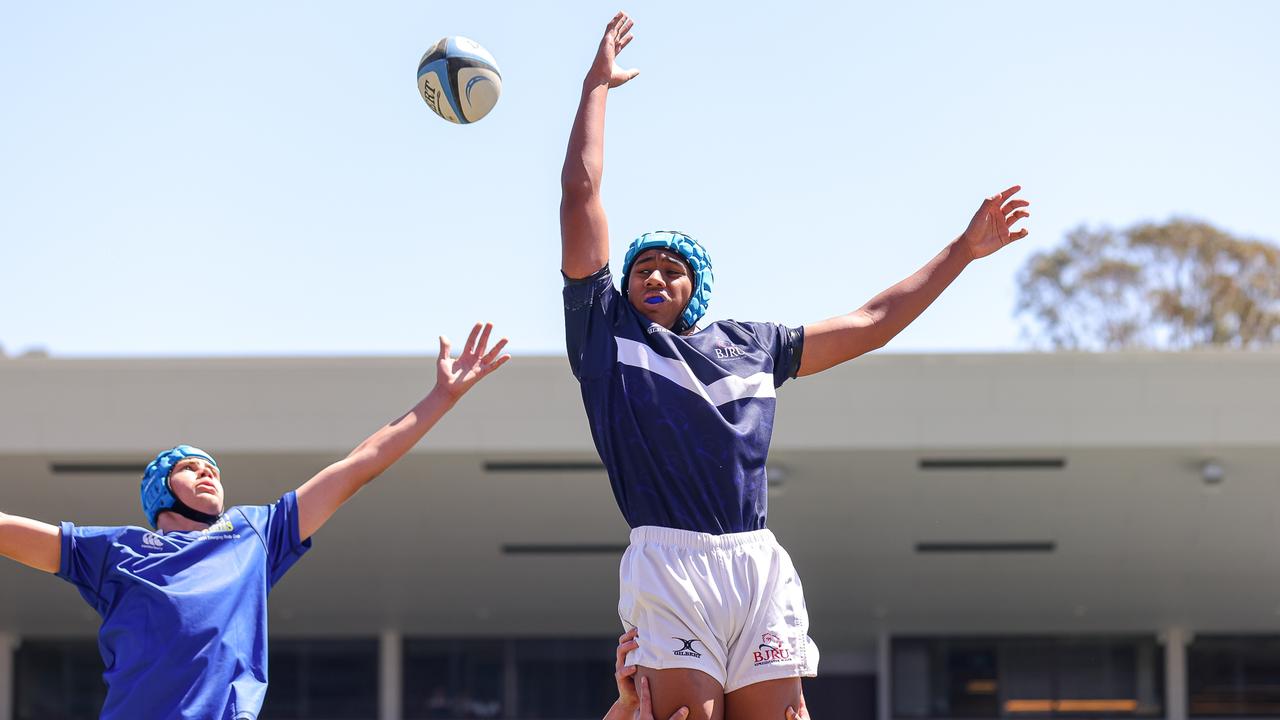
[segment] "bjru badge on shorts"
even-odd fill
[[[757,650],[753,652],[754,665],[758,666],[781,662],[786,662],[792,659],[791,651],[784,644],[780,637],[772,632],[764,632],[762,636],[762,641]]]

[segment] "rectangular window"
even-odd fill
[[[1251,717],[1280,715],[1280,636],[1197,636],[1187,648],[1189,713],[1192,717]]]
[[[107,688],[102,678],[104,668],[95,639],[51,640],[23,638],[14,656],[15,718],[19,720],[51,720],[98,717],[106,697]]]
[[[523,639],[515,641],[515,655],[518,683],[518,700],[519,716],[528,720],[598,718],[603,716],[617,698],[617,690],[613,675],[617,644],[616,639]]]
[[[505,672],[505,643],[499,640],[441,639],[405,639],[403,646],[403,717],[407,720],[437,719],[442,720],[488,720],[512,716],[504,706]]]
[[[1070,718],[1153,717],[1163,715],[1163,651],[1152,637],[1096,636],[1061,638],[1030,637],[994,638],[895,638],[892,645],[893,711],[896,718]]]
[[[876,720],[876,706],[877,677],[871,674],[840,674],[821,671],[819,677],[804,678],[802,682],[805,701],[811,718],[840,718],[844,720]]]
[[[378,716],[378,641],[374,639],[271,639],[269,647],[269,687],[260,717],[281,720],[358,720]]]

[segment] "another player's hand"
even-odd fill
[[[1010,200],[1021,188],[1016,185],[1000,193],[986,199],[975,214],[963,235],[964,244],[973,259],[984,257],[993,253],[1010,243],[1025,237],[1028,233],[1026,228],[1011,232],[1011,226],[1019,220],[1029,216],[1029,212],[1021,209],[1029,206],[1030,202],[1020,199]]]
[[[614,708],[629,710],[628,715],[635,720],[654,720],[651,698],[647,678],[640,678],[638,692],[635,678],[637,666],[625,664],[627,654],[638,648],[638,630],[633,628],[619,638],[619,644],[616,651],[615,675],[619,696]],[[685,720],[689,714],[688,707],[681,706],[668,720]]]
[[[639,700],[634,677],[638,667],[633,665],[629,666],[625,664],[626,656],[632,651],[638,649],[638,631],[635,627],[619,637],[616,651],[615,668],[615,676],[619,697],[619,702],[631,706],[639,705]]]
[[[793,706],[788,706],[785,713],[785,720],[810,720],[810,717],[807,711],[807,708],[802,707],[798,713]]]
[[[500,354],[507,343],[507,339],[503,338],[490,350],[486,351],[492,328],[492,323],[477,323],[472,330],[462,352],[457,359],[450,357],[451,346],[446,337],[440,336],[440,348],[437,366],[437,388],[448,394],[453,400],[457,400],[481,379],[511,359],[509,354]]]
[[[631,32],[633,22],[625,12],[619,12],[608,24],[587,78],[587,85],[598,85],[607,84],[610,89],[620,86],[638,75],[640,70],[621,68],[616,61],[616,57],[633,39]]]

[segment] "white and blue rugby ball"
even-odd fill
[[[494,57],[477,42],[461,36],[449,36],[440,40],[423,55],[417,73],[419,91],[424,100],[437,115],[453,123],[466,124],[478,121],[487,115],[496,104],[501,92],[501,76]]]

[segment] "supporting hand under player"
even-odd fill
[[[617,700],[605,716],[604,720],[654,720],[651,698],[647,678],[641,678],[638,689],[635,679],[637,667],[633,665],[626,665],[625,660],[628,653],[638,648],[637,629],[632,629],[620,637],[615,659],[615,675],[619,696]],[[680,707],[668,720],[685,720],[689,714],[688,707]]]

